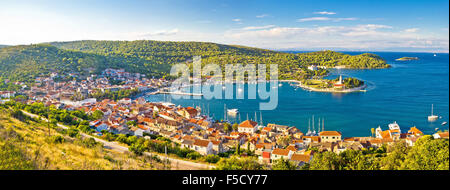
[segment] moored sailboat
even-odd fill
[[[437,120],[438,118],[438,116],[433,114],[433,105],[432,103],[431,114],[432,115],[428,116],[428,121],[432,122]]]

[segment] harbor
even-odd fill
[[[416,56],[422,58],[416,62],[406,63],[401,62],[395,63],[397,58],[404,55],[404,53],[386,53],[378,53],[391,64],[392,68],[381,70],[359,70],[341,69],[332,71],[330,78],[335,78],[340,75],[356,77],[363,80],[368,86],[366,93],[324,93],[306,90],[297,86],[295,80],[280,80],[278,88],[278,107],[274,110],[262,111],[261,115],[264,119],[264,123],[274,123],[296,127],[305,132],[308,131],[308,118],[312,115],[322,118],[326,118],[327,129],[339,131],[348,136],[362,136],[370,134],[370,128],[375,128],[380,125],[385,126],[395,121],[402,127],[408,127],[417,126],[426,133],[432,133],[438,130],[447,130],[449,125],[445,122],[449,122],[449,95],[448,72],[448,56],[436,57],[432,54],[422,53],[413,53],[407,56]],[[246,118],[255,119],[255,110],[259,118],[259,103],[269,101],[258,99],[248,99],[247,95],[249,86],[254,84],[242,84],[242,92],[246,95],[245,99],[215,99],[207,100],[202,97],[198,99],[182,99],[176,100],[172,98],[171,102],[177,105],[206,107],[210,116],[217,120],[224,120],[224,104],[229,109],[238,109],[239,113],[235,117],[226,113],[229,121],[245,120]],[[172,95],[166,94],[158,94],[145,97],[150,101],[160,102],[168,99]],[[429,122],[427,118],[430,114],[432,104],[434,104],[433,114],[440,117],[434,122]],[[233,84],[236,95],[237,84]],[[437,78],[431,81],[430,76]]]

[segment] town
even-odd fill
[[[184,107],[165,102],[150,102],[136,95],[151,91],[155,91],[169,85],[170,81],[163,79],[146,79],[145,75],[126,72],[122,69],[107,69],[98,75],[92,75],[83,80],[74,80],[62,81],[57,79],[68,77],[54,72],[49,75],[36,78],[34,85],[19,92],[5,91],[0,92],[1,99],[0,103],[4,103],[15,97],[23,96],[28,97],[25,104],[42,103],[46,106],[53,106],[58,109],[71,110],[80,110],[88,114],[101,113],[101,117],[96,120],[89,121],[89,125],[97,136],[101,136],[105,133],[119,134],[141,138],[151,139],[151,135],[161,136],[179,144],[181,148],[190,149],[204,156],[209,155],[218,155],[238,149],[249,150],[261,163],[269,165],[280,159],[289,160],[299,167],[310,162],[316,152],[330,151],[338,154],[348,149],[359,150],[366,148],[377,148],[385,144],[389,144],[405,139],[407,146],[413,146],[416,141],[424,135],[417,127],[413,126],[407,131],[402,131],[396,122],[389,124],[385,131],[380,127],[372,130],[372,136],[362,137],[345,137],[338,131],[327,131],[322,120],[322,126],[319,118],[318,127],[313,123],[316,119],[312,118],[312,125],[308,126],[308,131],[304,133],[294,126],[279,125],[270,123],[265,125],[258,121],[246,120],[240,123],[231,124],[226,121],[219,121],[209,116],[199,107]],[[448,132],[433,133],[434,138],[448,138]],[[79,78],[78,74],[69,74],[70,77]]]

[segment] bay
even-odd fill
[[[388,124],[396,121],[405,133],[411,126],[416,126],[425,133],[430,134],[434,133],[436,127],[440,130],[448,130],[448,125],[442,127],[441,123],[449,120],[449,53],[439,53],[435,56],[431,53],[378,52],[372,52],[382,57],[393,67],[386,69],[360,70],[341,69],[337,70],[332,70],[332,74],[327,78],[335,78],[340,75],[347,77],[355,77],[365,81],[368,86],[367,91],[344,94],[338,94],[319,92],[312,92],[296,88],[285,82],[278,90],[278,107],[274,110],[259,112],[259,103],[268,100],[259,100],[244,99],[214,99],[210,100],[202,99],[174,99],[167,95],[158,94],[144,97],[149,101],[157,102],[164,101],[169,101],[177,105],[203,107],[204,114],[208,111],[215,119],[220,120],[224,118],[224,105],[229,109],[235,108],[239,109],[241,121],[248,119],[260,121],[261,114],[263,124],[272,123],[297,127],[305,133],[308,129],[308,121],[314,114],[317,131],[318,118],[325,120],[325,130],[333,130],[340,131],[344,137],[361,136],[371,136],[370,129],[380,126],[386,130]],[[443,117],[434,122],[428,122],[427,117],[431,111],[431,104],[434,104],[434,114]],[[418,57],[420,60],[406,61],[394,61],[401,57]],[[239,117],[228,117],[229,121],[239,122]],[[362,52],[342,52],[350,54],[359,54]],[[246,84],[243,93],[247,92],[248,85]]]

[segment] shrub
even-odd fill
[[[187,154],[186,157],[192,160],[195,160],[203,156],[199,153],[197,152],[191,152]]]
[[[205,161],[209,163],[217,163],[220,159],[221,158],[217,155],[209,154],[211,155],[207,155],[205,158]]]
[[[64,142],[64,138],[62,136],[58,135],[56,136],[51,136],[49,139],[50,142],[56,144],[62,143]]]

